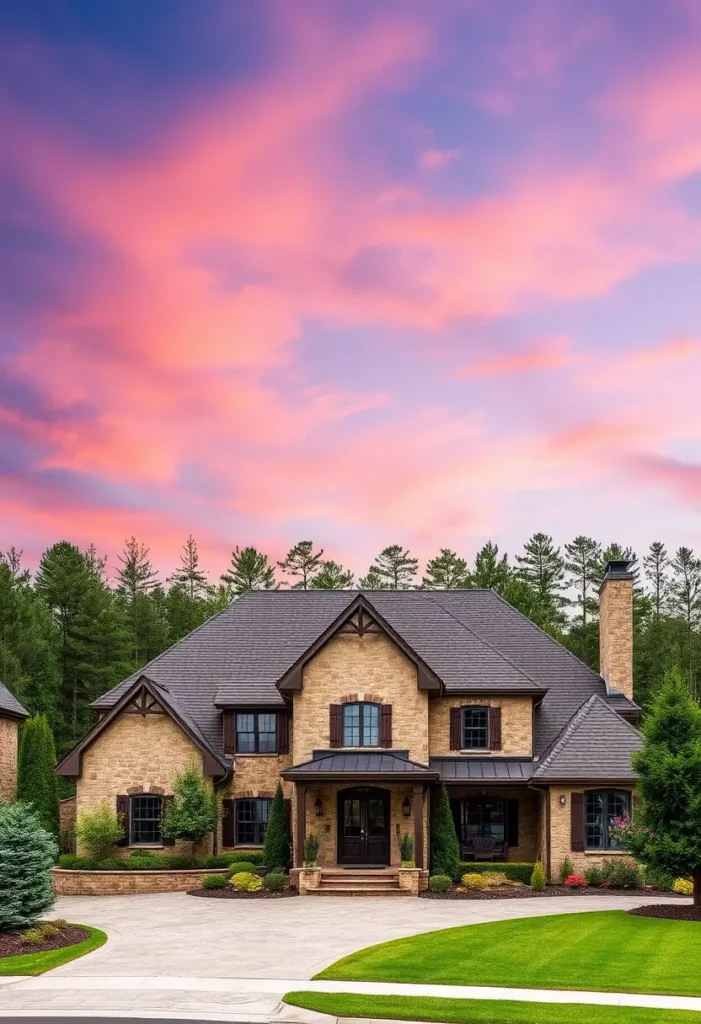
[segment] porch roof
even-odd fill
[[[401,753],[390,751],[374,752],[330,752],[285,770],[281,774],[284,779],[295,781],[343,781],[352,778],[370,780],[431,782],[440,780],[438,771],[410,760]]]
[[[438,772],[441,780],[447,782],[491,781],[517,783],[526,783],[531,778],[534,766],[531,758],[497,757],[479,758],[469,757],[430,758],[430,768]]]

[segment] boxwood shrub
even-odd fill
[[[202,867],[227,867],[235,863],[240,862],[261,866],[264,862],[263,850],[247,850],[249,851],[227,852],[219,853],[215,855],[211,855],[200,859]]]
[[[460,862],[458,876],[455,880],[458,881],[466,873],[477,873],[496,872],[503,873],[509,880],[522,882],[526,885],[530,885],[531,876],[534,868],[534,863],[508,862]]]
[[[446,892],[451,889],[452,881],[450,877],[451,876],[439,874],[429,877],[428,884],[429,890],[435,892]]]
[[[271,872],[264,877],[264,886],[266,890],[273,892],[281,892],[288,886],[288,877],[286,873]]]
[[[228,884],[228,880],[225,875],[210,875],[204,877],[202,884],[204,889],[209,890],[216,890],[226,888]]]
[[[230,870],[229,872],[230,876],[239,873],[256,874],[256,866],[252,863],[240,861],[242,862],[236,862],[230,865]]]

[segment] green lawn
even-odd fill
[[[701,995],[701,924],[631,916],[620,910],[560,915],[466,926],[418,935],[367,948],[342,959],[315,976],[320,979],[360,980],[418,983],[508,986],[694,995]]]
[[[693,1011],[686,1011],[585,1005],[532,1003],[509,1001],[467,1000],[439,998],[419,998],[320,993],[299,991],[286,994],[284,1001],[303,1008],[341,1017],[366,1017],[443,1022],[447,1024],[699,1024],[701,1015]]]
[[[107,935],[101,930],[84,925],[76,925],[88,930],[90,934],[84,941],[73,945],[54,950],[22,954],[16,956],[0,958],[0,976],[25,975],[38,975],[84,955],[103,945],[107,940]]]

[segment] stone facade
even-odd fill
[[[74,896],[103,895],[113,895],[139,893],[181,892],[201,888],[203,878],[208,875],[217,874],[226,875],[230,869],[181,870],[167,871],[78,871],[55,868],[51,871],[54,891],[59,895]]]
[[[557,879],[561,863],[567,858],[571,860],[576,873],[582,873],[587,867],[600,866],[603,860],[618,857],[628,857],[627,853],[620,851],[609,851],[605,853],[591,852],[574,852],[571,848],[571,793],[576,792],[584,792],[589,789],[602,787],[593,785],[574,787],[550,787],[550,862],[552,879]],[[616,789],[630,791],[630,787],[616,786]],[[566,801],[561,804],[561,797]]]
[[[600,591],[600,616],[599,620],[600,640],[600,672],[610,686],[620,691],[633,700],[633,579],[605,578]]]
[[[491,706],[501,708],[502,747],[499,751],[482,750],[479,755],[514,756],[531,757],[533,750],[533,706],[532,699],[528,697],[495,697],[486,695],[482,697],[462,697],[440,698],[431,700],[429,706],[429,745],[431,756],[453,756],[460,753],[450,749],[450,709],[454,707],[477,706]]]
[[[292,755],[271,755],[259,754],[257,755],[236,755],[235,772],[223,785],[217,788],[217,795],[226,799],[251,797],[274,798],[278,783],[282,781],[284,795],[286,799],[293,799],[293,784],[280,779],[280,773],[292,766]],[[223,849],[222,823],[220,814],[218,824],[217,849]]]
[[[18,731],[18,722],[14,719],[0,717],[0,798],[14,799],[16,793],[17,777]]]

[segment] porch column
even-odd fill
[[[413,790],[414,843],[414,858],[416,867],[422,869],[424,866],[424,849],[423,807],[424,785],[414,785]]]
[[[296,810],[295,849],[294,866],[299,868],[303,867],[304,861],[304,847],[306,835],[306,791],[307,787],[305,783],[296,783],[296,795],[297,799]]]

